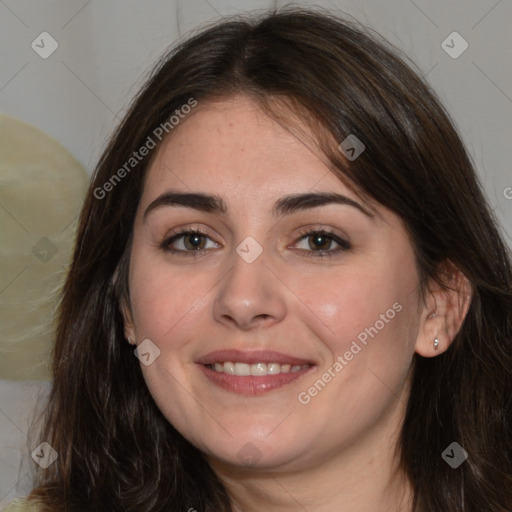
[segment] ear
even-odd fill
[[[128,257],[129,252],[125,251],[113,273],[112,282],[119,305],[119,310],[123,319],[124,334],[126,341],[132,345],[136,345],[136,336],[135,329],[129,296],[129,291],[126,286],[122,286],[122,284],[119,280],[122,267],[127,265]]]
[[[440,266],[439,279],[443,284],[439,284],[435,279],[430,279],[421,312],[420,325],[415,347],[415,352],[424,357],[433,357],[442,353],[448,349],[461,327],[470,305],[472,293],[471,284],[464,274],[448,260]]]
[[[124,330],[124,334],[127,341],[132,345],[136,345],[136,337],[135,330],[131,308],[126,303],[126,301],[122,300],[120,306],[120,310],[123,318]]]

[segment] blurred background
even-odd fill
[[[107,140],[158,57],[189,33],[222,17],[289,5],[320,6],[337,14],[353,18],[376,30],[401,50],[416,64],[418,70],[437,92],[459,128],[477,168],[488,199],[501,224],[507,241],[512,245],[512,172],[511,168],[512,84],[512,2],[508,0],[348,0],[313,2],[274,2],[262,0],[108,0],[0,0],[0,485],[0,506],[30,487],[30,458],[20,443],[27,441],[27,412],[48,390],[50,377],[48,361],[54,336],[54,313],[71,252],[77,218],[91,173]]]

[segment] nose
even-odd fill
[[[265,251],[254,261],[249,263],[237,254],[233,254],[233,263],[231,269],[222,281],[217,291],[213,306],[213,312],[215,320],[230,327],[235,327],[245,331],[260,327],[266,327],[282,321],[286,314],[286,309],[284,285],[267,266],[265,255]]]

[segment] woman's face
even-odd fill
[[[413,248],[398,217],[384,208],[363,202],[328,169],[313,149],[263,113],[253,101],[241,96],[219,102],[200,105],[175,129],[150,166],[135,221],[129,280],[132,314],[126,323],[126,333],[137,341],[142,370],[150,392],[169,422],[212,460],[258,468],[301,468],[325,462],[327,458],[358,448],[369,450],[398,430],[406,401],[408,374],[420,326],[421,309]]]

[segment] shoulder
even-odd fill
[[[37,503],[33,501],[30,501],[26,499],[19,499],[19,498],[12,501],[2,512],[38,512],[40,509]]]

